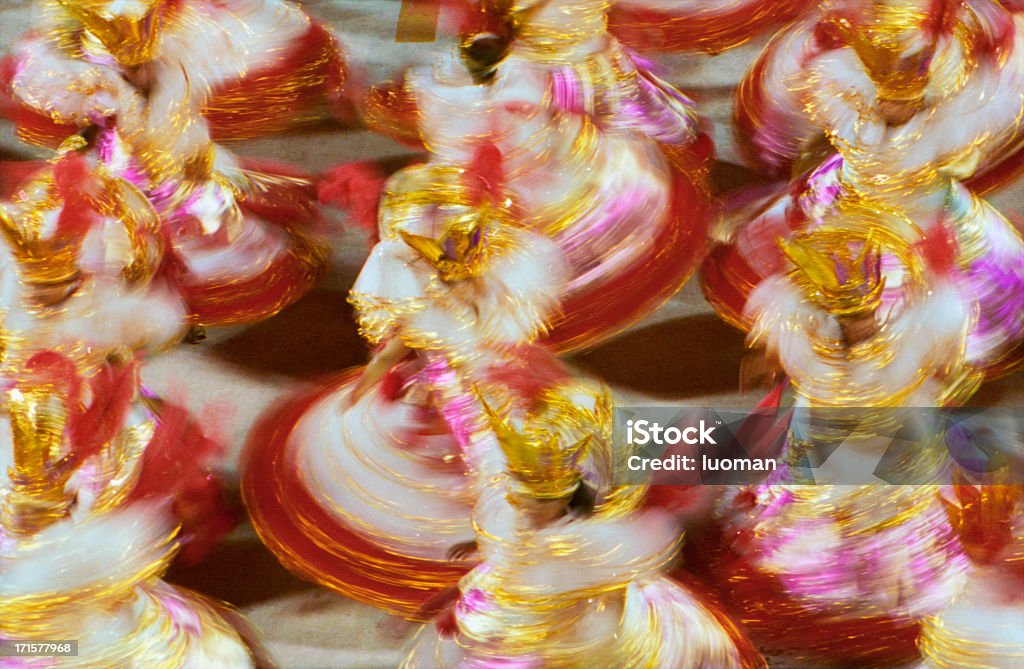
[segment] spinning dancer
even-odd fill
[[[803,131],[779,131],[803,152],[797,161],[797,171],[809,169],[794,181],[761,198],[739,197],[731,214],[732,228],[722,232],[727,241],[715,247],[702,268],[706,295],[726,319],[746,329],[752,324],[743,315],[751,289],[785,265],[779,240],[802,230],[812,230],[848,204],[890,213],[889,217],[911,219],[925,239],[948,227],[953,233],[957,250],[955,284],[968,300],[977,298],[981,316],[969,337],[967,359],[972,366],[994,376],[1019,363],[1024,339],[1024,312],[1019,305],[1024,286],[1024,242],[1001,214],[965,187],[963,181],[1006,150],[1020,133],[1022,70],[1022,19],[989,2],[950,3],[873,1],[844,4],[820,17],[812,34],[798,31],[781,38],[775,49],[798,48],[785,41],[806,38],[817,44],[798,76],[782,67],[792,59],[766,60],[752,72],[741,94],[741,106],[765,117],[751,123],[768,134],[775,126],[772,106],[758,106],[776,94],[809,113],[796,119],[829,139],[819,152]],[[785,142],[755,133],[755,141],[769,148]],[[789,147],[779,154],[795,160]]]
[[[654,310],[684,283],[704,252],[708,216],[704,177],[711,144],[699,134],[693,102],[646,70],[606,32],[606,13],[611,3],[591,0],[515,3],[486,15],[503,34],[479,33],[464,40],[461,51],[432,67],[413,68],[398,86],[378,88],[370,93],[367,114],[369,124],[400,138],[427,146],[432,154],[464,166],[482,143],[496,145],[511,209],[524,224],[555,241],[567,256],[573,272],[547,342],[561,350],[583,348],[618,332]],[[353,180],[350,166],[335,171],[328,196],[342,202],[352,201],[342,185]]]
[[[606,395],[593,405],[580,404],[574,383],[549,386],[532,405],[503,417],[489,411],[491,441],[496,439],[506,463],[492,475],[475,508],[474,523],[481,563],[459,582],[457,600],[433,626],[424,629],[404,664],[404,668],[487,667],[650,667],[676,669],[763,667],[765,663],[729,622],[704,605],[698,597],[662,573],[678,547],[679,530],[667,516],[637,509],[644,487],[606,485],[595,490],[583,484],[581,461],[588,452],[611,441],[610,398]]]
[[[173,273],[197,323],[213,325],[252,321],[272,315],[307,291],[319,276],[324,251],[311,235],[318,219],[311,181],[289,169],[240,161],[213,140],[243,139],[279,129],[307,117],[328,98],[336,98],[343,78],[342,64],[332,37],[292,5],[274,0],[234,0],[224,3],[187,0],[141,0],[129,2],[47,0],[40,24],[15,46],[7,84],[12,101],[7,112],[28,142],[52,144],[83,128],[92,128],[94,151],[113,173],[131,182],[146,194],[159,214],[173,261]]]
[[[790,270],[767,278],[750,296],[748,316],[753,324],[750,339],[769,367],[748,367],[746,371],[779,368],[795,387],[795,409],[778,478],[759,486],[739,490],[723,504],[725,554],[706,564],[707,573],[731,596],[740,614],[765,648],[783,649],[808,656],[875,666],[915,658],[919,620],[940,611],[962,586],[968,561],[937,494],[951,464],[935,408],[969,398],[980,380],[965,356],[975,308],[955,287],[949,239],[920,244],[920,232],[906,219],[885,219],[879,212],[845,207],[841,217],[783,243]],[[856,486],[848,482],[877,478],[881,461],[900,445],[901,461],[885,460],[889,472],[901,478]],[[819,465],[808,481],[806,465]]]
[[[482,181],[480,171],[438,160],[401,171],[388,180],[381,209],[379,239],[350,293],[363,335],[378,348],[368,366],[356,375],[347,375],[268,417],[254,432],[242,487],[260,535],[285,563],[303,575],[356,598],[404,615],[414,615],[424,601],[459,578],[467,565],[448,564],[446,546],[473,538],[470,514],[476,495],[476,466],[493,455],[473,447],[474,387],[511,370],[541,378],[566,374],[549,355],[532,344],[553,312],[566,277],[565,261],[554,243],[514,223],[497,180]]]

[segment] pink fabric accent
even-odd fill
[[[573,113],[582,114],[587,113],[581,85],[574,69],[570,67],[563,66],[552,69],[550,75],[550,86],[554,105],[559,109]]]
[[[161,597],[161,602],[176,625],[190,635],[198,638],[202,632],[202,628],[200,619],[190,606],[175,594],[167,596]]]
[[[457,441],[464,454],[472,448],[474,434],[477,430],[480,414],[480,408],[475,398],[463,390],[461,380],[446,358],[439,355],[433,355],[423,371],[424,377],[437,394],[440,413]]]

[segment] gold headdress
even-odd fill
[[[980,564],[989,564],[998,559],[1006,559],[1014,543],[1014,520],[1019,514],[1018,510],[1024,501],[1024,487],[1007,483],[985,483],[971,486],[964,474],[957,472],[954,476],[956,501],[941,498],[953,529],[959,537],[968,555]]]
[[[40,172],[29,181],[10,205],[0,204],[0,229],[21,269],[21,278],[28,285],[42,291],[75,282],[80,275],[79,258],[83,238],[81,234],[43,236],[44,217],[62,206],[78,206],[84,203],[67,203],[61,198],[55,174],[56,164],[68,153],[82,147],[80,136],[76,135],[63,144],[57,157],[51,161],[55,168]],[[88,179],[96,179],[96,188],[83,197],[88,206],[101,216],[117,219],[125,226],[131,248],[123,270],[125,278],[132,281],[145,280],[154,274],[162,249],[159,217],[146,196],[130,182],[106,174],[101,165],[91,169]]]
[[[834,315],[851,316],[869,313],[877,309],[881,302],[885,282],[882,276],[880,246],[869,231],[866,235],[846,229],[824,228],[789,239],[780,240],[782,250],[795,267],[794,275],[825,309]]]
[[[935,27],[941,22],[931,12],[933,4],[899,0],[872,0],[864,21],[855,25],[846,17],[832,16],[829,21],[856,52],[878,89],[878,100],[905,103],[915,107],[921,104],[929,81],[929,71],[936,47]],[[916,51],[908,52],[909,36],[923,36],[925,40]]]
[[[381,205],[382,226],[385,231],[395,230],[401,239],[435,267],[444,281],[456,281],[478,276],[485,269],[488,251],[485,227],[488,220],[499,217],[502,213],[486,199],[477,204],[470,188],[465,184],[465,170],[457,167],[433,165],[404,169],[389,183]],[[442,219],[440,233],[435,236],[416,235],[403,229],[406,224],[423,215],[423,209],[436,206]]]
[[[67,418],[62,397],[46,384],[25,389],[15,388],[8,392],[7,407],[11,421],[14,462],[11,471],[13,489],[5,502],[4,512],[15,531],[34,532],[54,522],[66,513],[71,499],[65,488],[70,472],[60,472],[53,466],[62,455],[65,422]]]
[[[39,233],[41,212],[30,212],[24,217],[23,224],[16,222],[8,210],[0,206],[0,230],[9,243],[16,260],[22,268],[22,276],[26,283],[37,288],[49,288],[73,283],[80,274],[78,259],[82,240],[75,238],[40,238]]]
[[[161,11],[164,0],[56,0],[57,4],[82,24],[92,38],[122,65],[133,67],[149,61],[153,58],[158,39],[162,20]]]
[[[598,395],[594,408],[588,409],[578,405],[577,385],[571,382],[543,390],[534,407],[523,416],[523,430],[516,430],[507,419],[491,409],[481,397],[490,424],[507,459],[507,471],[511,479],[511,490],[527,497],[544,500],[566,498],[575,491],[583,477],[580,461],[591,448],[593,440],[602,433],[610,439],[611,409],[607,392]]]

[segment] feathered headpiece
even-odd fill
[[[64,446],[64,433],[67,420],[66,395],[53,379],[33,378],[39,375],[31,375],[7,392],[6,403],[13,439],[13,466],[11,470],[13,489],[5,502],[4,512],[14,529],[21,532],[34,532],[63,517],[71,504],[72,498],[64,489],[72,471],[57,472],[52,465],[61,457]]]
[[[953,11],[948,0],[928,0],[924,2],[897,0],[870,0],[866,9],[858,16],[848,16],[840,12],[830,13],[826,21],[844,42],[854,49],[877,87],[879,100],[920,105],[929,82],[929,72],[940,32],[946,28]],[[908,49],[908,36],[924,37],[916,50]]]
[[[507,459],[507,472],[511,478],[511,490],[527,497],[544,500],[565,498],[573,493],[584,476],[579,462],[590,449],[595,438],[610,438],[611,422],[611,401],[606,391],[599,393],[593,408],[583,407],[579,402],[584,391],[578,383],[569,381],[555,385],[542,392],[523,417],[521,430],[514,427],[511,420],[491,408],[481,397],[489,423]],[[590,391],[586,397],[594,397]]]
[[[1024,500],[1024,489],[1019,485],[970,485],[964,476],[958,474],[954,489],[957,500],[951,501],[944,497],[940,498],[944,504],[952,526],[969,556],[979,564],[991,564],[1001,558],[1005,560],[1007,550],[1014,540],[1013,528],[1015,515]]]
[[[84,157],[73,150],[80,147],[73,140],[82,140],[76,135],[63,146],[51,169],[36,176],[10,205],[0,205],[0,229],[21,269],[21,277],[28,286],[41,289],[73,284],[80,275],[79,256],[84,239],[103,216],[116,219],[125,226],[132,250],[125,259],[123,274],[129,280],[148,279],[155,270],[162,250],[159,217],[144,194],[127,181],[104,174],[102,169],[91,169]],[[59,206],[60,210],[53,232],[44,232],[44,217]]]
[[[403,241],[434,266],[444,281],[456,281],[478,276],[485,269],[488,253],[485,227],[490,220],[504,217],[504,203],[500,201],[500,153],[491,145],[486,145],[478,151],[470,169],[446,164],[430,164],[402,170],[388,186],[382,205],[385,227],[395,227]],[[438,236],[417,235],[404,230],[400,222],[430,206],[437,207],[443,217]]]
[[[138,363],[133,359],[120,360],[112,358],[89,378],[85,378],[72,359],[55,350],[42,350],[31,356],[20,371],[17,385],[8,392],[6,407],[11,418],[14,464],[11,471],[14,488],[4,511],[19,531],[34,532],[66,515],[73,500],[73,494],[67,491],[67,483],[84,461],[100,453],[117,435],[135,396],[138,385]]]
[[[795,267],[794,275],[826,310],[836,315],[849,316],[870,313],[880,306],[885,281],[881,273],[881,255],[879,245],[870,233],[863,237],[849,230],[835,229],[823,229],[780,241],[782,250]]]
[[[84,191],[90,180],[84,158],[74,153],[67,153],[55,162],[48,190],[49,197],[39,206],[17,211],[17,200],[12,207],[0,206],[0,230],[8,242],[16,259],[21,267],[24,280],[32,286],[49,287],[73,282],[79,275],[78,258],[81,244],[95,220],[90,199]],[[42,229],[44,209],[53,201],[59,201],[63,206],[54,232],[46,237]]]
[[[133,67],[152,60],[155,51],[162,20],[162,9],[167,0],[56,0],[57,4],[81,24],[88,31],[88,35],[95,40],[121,65]]]

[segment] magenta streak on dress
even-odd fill
[[[117,134],[116,129],[111,127],[100,132],[97,142],[97,148],[100,160],[105,164],[109,165],[117,159]],[[138,166],[134,159],[129,159],[128,165],[119,171],[117,176],[127,181],[141,190],[145,190],[148,185],[148,180],[145,174]]]
[[[582,114],[586,113],[582,84],[574,68],[567,66],[561,66],[552,69],[550,73],[550,85],[554,104],[557,108],[571,113]]]
[[[448,360],[440,355],[430,355],[429,360],[422,372],[423,377],[439,396],[439,412],[451,431],[464,455],[471,456],[474,442],[473,438],[478,429],[478,422],[481,415],[480,407],[476,399],[462,389],[462,384],[458,374],[451,366]]]
[[[980,303],[978,328],[971,336],[983,341],[993,339],[1008,343],[1020,341],[1024,336],[1024,258],[1002,253],[1000,248],[993,250],[972,264],[966,272],[967,284],[971,293]]]
[[[199,617],[188,603],[182,600],[175,594],[163,593],[160,599],[163,606],[167,611],[174,623],[187,634],[197,638],[202,635],[202,625]]]
[[[631,95],[619,97],[616,101],[617,107],[612,119],[593,119],[609,130],[637,131],[659,143],[669,145],[687,145],[695,138],[695,129],[694,103],[691,99],[661,80],[636,63],[636,87],[630,90]],[[561,66],[550,69],[550,85],[553,102],[557,109],[576,114],[591,114],[586,96],[587,87],[583,82],[577,69],[571,66]]]

